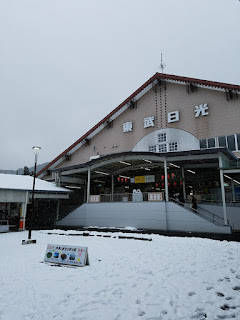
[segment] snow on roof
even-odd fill
[[[22,175],[4,174],[0,174],[0,189],[17,190],[31,191],[33,188],[33,178],[32,176]],[[60,193],[67,192],[71,192],[69,189],[58,187],[53,183],[49,182],[36,178],[35,183],[35,191],[38,191],[43,192],[43,191]]]

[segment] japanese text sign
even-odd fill
[[[156,193],[148,193],[148,201],[162,201],[164,200],[163,193],[164,192],[158,192]]]
[[[87,247],[76,246],[66,245],[48,244],[44,259],[44,262],[48,262],[58,264],[81,266],[89,265],[88,251]]]

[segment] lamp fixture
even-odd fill
[[[233,180],[234,182],[240,185],[240,182],[234,179]]]
[[[121,161],[119,161],[119,163],[124,164],[129,166],[130,165],[131,167],[131,164],[127,162]]]
[[[181,167],[172,163],[170,163],[170,165],[176,167],[176,168],[180,168]]]
[[[152,161],[144,159],[143,159],[145,162],[152,163]]]
[[[225,174],[224,173],[224,177],[228,178],[228,179],[232,180],[233,179],[229,176]]]
[[[130,177],[121,175],[119,175],[119,177],[124,178],[130,179]]]
[[[99,171],[95,171],[95,173],[106,175],[108,175],[110,174],[105,172]]]

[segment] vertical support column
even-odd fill
[[[88,168],[88,172],[87,185],[87,203],[89,203],[90,192],[90,188],[91,176],[91,172],[90,168]]]
[[[24,230],[23,227],[24,221],[23,223],[24,218],[23,217],[23,213],[25,209],[26,204],[23,202],[21,204],[20,210],[19,223],[18,227],[18,231],[22,231]]]
[[[28,201],[29,193],[28,191],[26,192],[25,203],[24,201],[21,205],[19,221],[19,231],[21,231],[25,230],[26,220],[27,207]]]
[[[183,189],[183,196],[186,201],[187,196],[186,193],[186,187],[185,178],[184,169],[182,166],[181,170],[182,174]]]
[[[165,182],[165,194],[166,200],[168,203],[169,199],[168,185],[168,181],[167,168],[167,160],[168,159],[164,158],[164,166]]]
[[[60,201],[58,198],[57,202],[56,215],[56,221],[60,220],[59,219],[59,213],[60,205]]]
[[[223,210],[224,220],[224,224],[226,225],[228,224],[227,221],[226,203],[225,194],[224,182],[223,169],[222,171],[223,164],[223,160],[220,154],[219,156],[219,160],[220,176],[221,192],[222,196]]]
[[[224,170],[220,169],[220,176],[221,190],[222,196],[223,210],[224,220],[224,224],[226,225],[228,224],[227,221],[226,203],[225,195],[224,180],[223,171]]]
[[[114,176],[112,173],[111,180],[111,202],[113,202],[114,187]]]
[[[236,202],[236,199],[235,192],[233,179],[231,179],[232,194],[232,201],[235,202]]]
[[[57,171],[55,174],[55,184],[58,188],[59,187],[61,186],[61,182],[60,175]]]

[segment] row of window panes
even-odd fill
[[[166,133],[162,133],[158,134],[158,141],[159,143],[166,142]]]
[[[163,144],[149,146],[149,151],[151,152],[155,152],[164,153],[168,151],[173,151],[177,151],[178,149],[178,145],[176,141],[168,143],[169,149],[170,150],[167,150],[167,143],[161,143]]]
[[[240,134],[233,134],[235,135],[221,136],[216,138],[212,138],[200,140],[200,148],[207,148],[222,147],[226,147],[231,151],[240,151]]]

